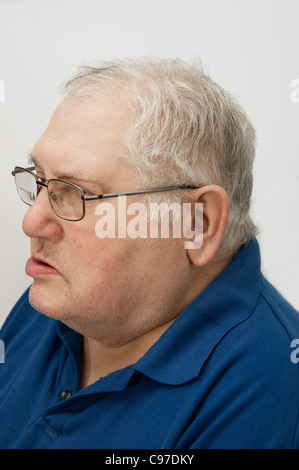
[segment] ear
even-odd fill
[[[192,248],[187,248],[186,252],[190,262],[197,267],[201,267],[209,263],[215,255],[222,241],[229,214],[230,201],[228,195],[224,189],[217,185],[208,185],[197,190],[192,196],[196,196],[196,202],[201,203],[200,206],[203,213],[202,216],[202,238],[201,241],[203,242],[196,246],[196,242]],[[196,209],[193,213],[193,226],[195,226]]]

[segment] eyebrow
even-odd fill
[[[72,181],[76,183],[77,183],[80,187],[82,183],[84,187],[85,183],[86,184],[93,187],[98,188],[95,192],[99,191],[103,193],[107,193],[107,186],[108,182],[101,182],[101,183],[95,180],[91,180],[82,176],[73,174],[74,173],[64,173],[64,172],[56,175],[56,179],[62,180],[67,182],[71,180]],[[28,163],[38,167],[42,170],[42,166],[39,162],[38,158],[31,153],[28,156]],[[86,188],[83,187],[81,188],[87,192],[90,192],[90,190]]]
[[[32,166],[38,167],[42,170],[42,166],[39,161],[37,157],[36,158],[33,154],[29,154],[28,157],[28,163],[34,165]],[[71,173],[61,173],[57,179],[63,178],[74,179],[79,179],[77,180],[81,179],[77,177],[73,174]]]

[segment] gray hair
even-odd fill
[[[124,155],[135,168],[144,187],[156,187],[180,184],[202,185],[215,184],[224,188],[230,198],[230,214],[221,246],[218,253],[219,257],[230,257],[255,236],[256,228],[249,214],[253,182],[252,170],[255,153],[255,131],[243,109],[232,96],[211,79],[200,64],[190,64],[178,59],[146,59],[108,61],[81,67],[76,75],[64,85],[64,98],[77,97],[93,97],[111,93],[114,98],[125,99],[131,107],[135,117],[134,122],[127,131]],[[184,195],[176,191],[168,196],[171,201],[178,197],[181,202]]]

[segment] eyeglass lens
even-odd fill
[[[80,220],[83,216],[84,209],[83,206],[83,201],[81,197],[81,191],[70,183],[53,180],[48,181],[48,194],[50,203],[53,210],[59,217],[71,220]],[[32,205],[36,199],[37,195],[42,187],[36,181],[35,177],[27,171],[21,171],[16,173],[15,174],[15,179],[17,190],[22,201],[28,205]]]
[[[53,180],[50,180],[48,184],[48,191],[50,203],[55,213],[60,217],[72,220],[77,220],[83,217],[83,202],[81,196],[81,191],[73,185],[66,183]]]
[[[36,181],[33,175],[25,171],[15,173],[15,181],[18,193],[22,201],[28,205],[32,205],[36,198],[37,194],[37,188]]]

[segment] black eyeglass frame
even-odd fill
[[[201,187],[201,186],[190,185],[186,184],[180,185],[161,188],[157,188],[125,192],[117,193],[111,193],[96,195],[92,195],[88,193],[81,188],[77,185],[63,180],[52,178],[47,180],[43,178],[38,177],[32,172],[36,167],[31,167],[25,168],[17,166],[12,172],[13,177],[20,172],[26,172],[31,174],[35,178],[37,186],[41,186],[47,188],[48,195],[50,204],[53,211],[58,217],[64,220],[71,221],[79,221],[83,219],[85,215],[85,201],[92,200],[98,200],[106,198],[112,198],[122,196],[128,196],[140,194],[145,194],[157,192],[168,191],[180,189],[197,189]],[[48,185],[50,181],[60,182],[71,186],[75,188],[80,191],[83,204],[83,214],[81,218],[77,219],[71,219],[65,218],[57,214],[51,203],[50,196],[48,189]],[[33,205],[27,203],[21,198],[24,203],[28,205]],[[37,189],[37,197],[40,191]]]

